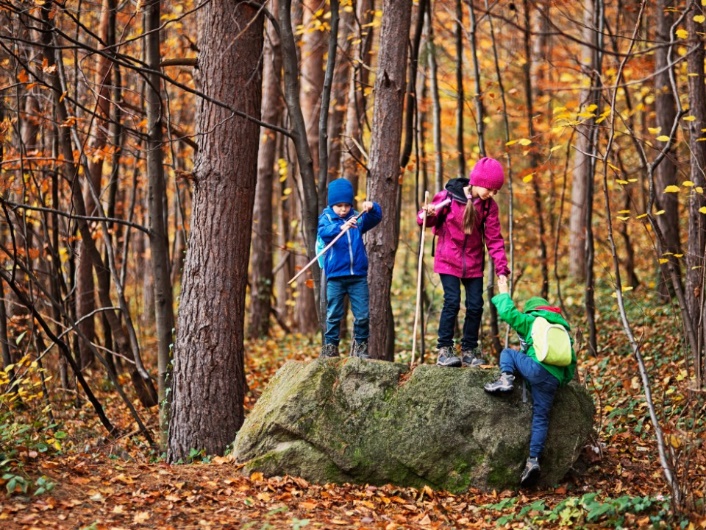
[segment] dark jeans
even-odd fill
[[[452,275],[440,274],[440,278],[444,291],[444,301],[439,323],[437,348],[453,346],[454,329],[457,316],[460,310],[461,298],[461,282],[465,288],[466,293],[465,308],[466,312],[463,327],[463,335],[461,345],[463,351],[471,350],[478,345],[479,330],[483,308],[483,277],[476,278],[462,279]]]
[[[340,323],[344,315],[344,300],[346,293],[350,301],[350,305],[354,318],[354,338],[358,343],[367,341],[369,337],[369,296],[367,276],[346,276],[328,279],[326,288],[327,306],[327,326],[324,338],[324,342],[338,345],[340,338]]]
[[[559,385],[559,381],[537,362],[521,352],[507,348],[501,351],[500,360],[500,368],[502,372],[519,373],[525,380],[529,382],[533,401],[533,408],[530,445],[530,457],[539,457],[543,450],[547,435],[549,424],[550,413],[556,391]]]

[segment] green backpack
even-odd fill
[[[568,366],[572,360],[572,354],[571,341],[567,331],[562,325],[549,323],[544,317],[537,316],[532,326],[531,334],[537,360],[544,363],[556,366],[563,367]]]

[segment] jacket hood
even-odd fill
[[[561,313],[561,309],[555,306],[551,306],[546,299],[539,297],[532,297],[525,302],[524,309],[524,314],[532,313],[545,318],[548,322],[565,326],[568,329],[570,329],[569,325]]]
[[[464,204],[468,203],[467,202],[467,198],[464,192],[463,188],[469,185],[469,178],[458,177],[460,178],[455,178],[448,181],[445,188],[454,199]]]

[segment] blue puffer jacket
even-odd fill
[[[326,278],[332,278],[346,276],[367,276],[368,260],[362,235],[380,223],[382,216],[381,208],[378,203],[373,203],[373,207],[370,211],[363,214],[358,220],[357,228],[349,229],[327,252],[323,257],[323,265]],[[351,208],[346,218],[339,217],[329,205],[328,205],[318,219],[318,236],[326,246],[341,232],[342,225],[349,219],[356,216],[358,212]]]

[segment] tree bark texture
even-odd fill
[[[151,261],[151,270],[153,278],[154,308],[156,325],[158,368],[158,393],[160,405],[160,436],[165,444],[169,413],[167,386],[167,374],[170,362],[170,347],[175,323],[171,279],[169,248],[169,240],[167,230],[167,199],[164,169],[162,119],[166,113],[162,104],[161,89],[161,80],[159,76],[160,50],[160,26],[161,0],[153,0],[146,7],[145,19],[147,63],[154,73],[148,74],[148,87],[146,96],[148,131],[147,145],[148,195]]]
[[[258,161],[256,194],[253,219],[251,299],[250,318],[248,333],[249,338],[266,337],[269,332],[274,278],[273,271],[273,181],[278,174],[276,169],[277,135],[274,131],[261,127]],[[284,107],[281,97],[281,56],[279,34],[269,25],[269,29],[264,43],[262,114],[262,120],[267,123],[279,124]],[[277,13],[278,1],[274,0],[270,10]]]
[[[95,82],[97,87],[97,97],[91,130],[91,135],[88,145],[88,164],[89,174],[85,182],[84,199],[88,215],[97,215],[95,197],[100,196],[104,163],[103,151],[107,144],[111,101],[111,70],[112,64],[105,55],[97,55],[97,69]],[[84,248],[85,243],[79,242],[79,258],[77,274],[77,316],[81,321],[79,328],[88,341],[95,340],[95,318],[91,315],[95,310],[95,286],[93,278],[92,263]],[[101,39],[107,47],[113,44],[115,34],[111,27],[111,20],[114,24],[115,19],[110,12],[115,10],[115,0],[103,0],[101,11],[100,28]],[[79,339],[79,365],[83,368],[92,364],[94,360],[92,351],[83,339]]]
[[[344,139],[343,143],[344,147],[341,156],[341,176],[348,179],[353,184],[354,190],[358,191],[358,178],[362,167],[367,167],[365,157],[361,149],[363,124],[366,113],[366,100],[364,90],[369,82],[369,77],[373,36],[373,27],[372,22],[374,11],[374,0],[360,0],[357,4],[357,19],[360,23],[359,34],[359,44],[354,67],[351,71]]]
[[[393,354],[390,345],[394,343],[394,336],[389,336],[390,323],[392,319],[390,300],[392,275],[399,234],[398,196],[401,174],[399,164],[403,106],[406,84],[407,50],[411,20],[412,0],[384,0],[380,46],[375,85],[375,97],[370,155],[369,199],[380,204],[384,214],[380,225],[366,234],[369,258],[370,318],[371,326],[369,349],[373,358],[392,360]]]
[[[671,42],[674,38],[670,33],[674,18],[674,0],[658,0],[655,11],[656,41],[659,44],[655,50],[655,113],[656,125],[660,130],[660,134],[668,134],[672,130],[677,113],[676,98],[671,80],[674,74],[673,67],[669,66],[670,56],[673,52],[673,45],[668,47],[663,45]],[[671,193],[662,193],[666,187],[677,183],[677,160],[675,148],[671,148],[657,167],[655,173],[655,199],[658,210],[664,210],[664,214],[655,217],[664,237],[665,247],[661,249],[663,253],[668,252],[679,254],[681,250],[679,227],[678,195]],[[667,264],[661,265],[660,291],[666,299],[670,282]]]
[[[198,103],[196,120],[199,149],[195,164],[195,181],[192,226],[186,258],[174,358],[172,417],[169,430],[168,459],[172,462],[188,458],[191,449],[222,455],[243,422],[243,402],[246,385],[244,371],[244,312],[253,207],[256,187],[259,127],[250,120],[233,116],[228,110],[202,99]],[[199,67],[197,81],[205,94],[259,120],[261,101],[261,56],[263,45],[263,19],[254,3],[238,0],[232,3],[212,2],[204,0],[199,9]]]
[[[706,187],[704,172],[706,168],[706,144],[702,141],[706,124],[706,88],[704,84],[704,41],[701,24],[695,21],[694,16],[703,15],[700,1],[692,0],[690,4],[691,11],[687,16],[686,24],[689,37],[688,45],[689,53],[687,61],[689,97],[689,114],[696,119],[688,122],[689,145],[691,157],[690,164],[690,180],[694,183],[695,189]],[[703,346],[706,341],[702,315],[704,250],[706,245],[706,222],[699,210],[706,205],[703,194],[691,190],[689,206],[688,238],[686,280],[686,297],[694,329],[701,329],[700,350],[693,352],[698,385],[702,385],[702,376]]]

